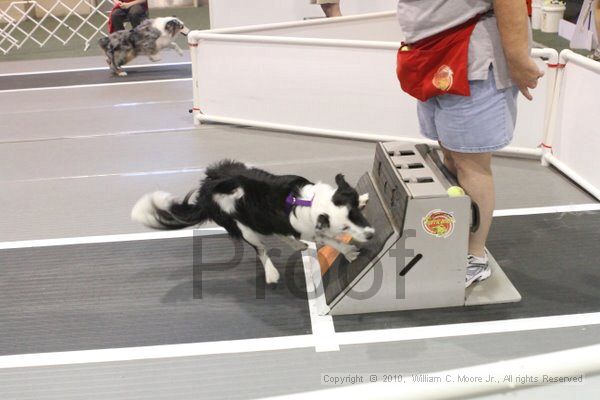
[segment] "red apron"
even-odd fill
[[[481,15],[479,15],[460,25],[409,45],[403,43],[397,54],[397,75],[403,90],[412,96],[422,101],[438,95],[447,94],[453,94],[465,96],[470,96],[470,91],[468,77],[468,49],[471,35]]]
[[[112,18],[111,18],[114,11],[120,8],[116,3],[111,10],[109,14],[108,21],[107,25],[109,34],[115,32],[115,30],[113,26],[112,25]],[[147,1],[141,4],[143,8],[147,11],[148,9],[148,5]],[[134,0],[121,0],[122,3],[127,3],[132,1]]]

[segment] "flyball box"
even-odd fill
[[[375,238],[364,245],[358,258],[350,263],[340,254],[324,273],[313,278],[316,287],[322,288],[319,310],[323,314],[337,315],[512,302],[518,301],[522,298],[490,254],[492,277],[465,290],[466,265],[469,234],[478,226],[478,212],[468,195],[451,197],[446,193],[449,187],[456,185],[454,178],[444,167],[435,149],[425,144],[416,145],[399,142],[378,143],[372,171],[363,175],[356,186],[359,193],[369,193],[369,201],[363,213],[376,231]]]

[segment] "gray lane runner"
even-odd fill
[[[518,303],[386,313],[353,316],[340,316],[334,317],[336,331],[350,331],[436,325],[586,313],[600,311],[600,271],[598,267],[600,234],[598,227],[600,223],[600,212],[583,212],[579,213],[559,213],[496,218],[487,246],[524,299]]]
[[[304,290],[300,255],[291,256],[288,249],[277,246],[272,258],[285,280],[276,290],[262,289],[262,269],[250,247],[244,247],[242,260],[230,269],[235,253],[234,243],[223,236],[205,240],[200,248],[205,250],[202,258],[209,270],[202,274],[202,299],[192,299],[192,240],[188,238],[140,242],[80,245],[1,251],[0,259],[0,324],[3,328],[0,345],[3,354],[12,354],[211,341],[302,334],[311,332],[306,300],[293,293]],[[600,294],[597,289],[600,273],[596,267],[599,212],[586,212],[497,218],[489,247],[523,296],[522,303],[335,317],[336,331],[395,328],[596,312],[600,312]]]
[[[307,334],[311,332],[308,305],[305,295],[305,281],[301,257],[281,244],[273,243],[272,258],[282,277],[276,288],[265,287],[263,270],[253,249],[246,245],[237,245],[225,235],[209,237],[63,246],[28,249],[4,250],[0,252],[0,355],[217,341]]]
[[[125,77],[118,77],[111,74],[108,69],[51,73],[29,74],[12,76],[0,77],[0,91],[22,89],[52,87],[59,87],[80,85],[103,84],[109,84],[140,81],[167,80],[172,79],[191,78],[191,64],[182,64],[180,65],[150,66],[145,67],[139,66],[126,67],[125,69],[129,75]]]
[[[594,344],[600,334],[600,326],[583,327],[509,333],[343,346],[339,352],[316,352],[311,348],[157,359],[10,369],[0,371],[0,399],[64,400],[68,399],[103,400],[109,399],[132,400],[162,399],[167,400],[218,400],[250,399],[330,388],[322,383],[323,374],[401,374],[410,379],[409,375],[463,367]],[[592,377],[586,376],[584,385],[567,385],[575,395],[579,389],[590,388]],[[573,399],[593,399],[599,396],[574,396]],[[502,400],[515,398],[506,395]],[[544,400],[558,398],[546,396]]]

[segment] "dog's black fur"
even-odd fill
[[[211,220],[225,229],[233,237],[242,238],[254,247],[265,269],[265,278],[268,284],[278,282],[279,274],[269,257],[263,239],[269,236],[278,236],[296,250],[303,250],[308,245],[300,240],[311,241],[332,246],[351,261],[358,257],[359,249],[355,245],[344,242],[340,237],[346,233],[358,242],[366,242],[374,236],[374,229],[368,224],[361,211],[368,200],[368,194],[359,195],[345,180],[340,173],[336,177],[337,188],[321,182],[314,184],[305,178],[297,175],[275,175],[257,168],[250,168],[240,162],[224,160],[208,168],[199,188],[190,193],[182,200],[162,191],[147,194],[140,199],[132,209],[132,219],[155,229],[178,229],[199,224]],[[288,195],[305,200],[298,205],[285,204]]]
[[[349,210],[348,219],[358,226],[369,226],[369,222],[365,218],[362,213],[359,203],[359,196],[357,191],[346,182],[342,174],[338,174],[335,178],[336,183],[338,187],[332,198],[333,203],[337,206],[347,206]]]
[[[245,164],[229,160],[225,160],[209,167],[206,171],[206,177],[201,183],[199,191],[188,194],[182,203],[173,205],[169,211],[158,210],[157,220],[167,229],[179,229],[211,220],[226,229],[231,236],[241,238],[242,234],[235,221],[237,220],[261,234],[266,235],[276,234],[299,237],[299,233],[293,229],[290,223],[288,214],[284,206],[286,197],[291,193],[295,196],[299,196],[301,188],[311,182],[301,176],[289,175],[278,176],[256,168],[248,168]],[[230,215],[224,212],[213,200],[214,194],[229,194],[240,186],[244,192],[244,197],[240,199],[236,208],[235,219]],[[189,201],[195,193],[195,201]]]

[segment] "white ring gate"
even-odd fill
[[[305,134],[371,141],[394,141],[428,142],[419,135],[415,101],[400,90],[394,73],[396,54],[402,36],[393,11],[323,20],[283,23],[205,31],[192,31],[188,37],[191,50],[194,98],[194,122],[200,123],[204,121],[251,126]],[[597,96],[600,91],[600,64],[566,49],[559,56],[555,49],[534,49],[532,54],[546,74],[533,92],[534,100],[530,102],[520,95],[519,112],[513,142],[503,153],[540,158],[544,164],[551,164],[600,200],[600,164],[595,156],[600,145]]]
[[[45,7],[37,1],[19,1],[11,2],[5,10],[0,9],[0,52],[6,55],[12,50],[20,49],[23,45],[29,41],[33,42],[42,47],[52,39],[57,40],[64,45],[68,43],[74,38],[81,38],[85,43],[85,51],[89,48],[91,42],[98,34],[105,35],[102,31],[108,23],[108,16],[104,10],[111,9],[114,3],[110,0],[80,0],[76,3],[57,0],[51,7]],[[70,32],[66,35],[60,33],[61,28],[65,28]],[[69,19],[75,19],[74,25]]]

